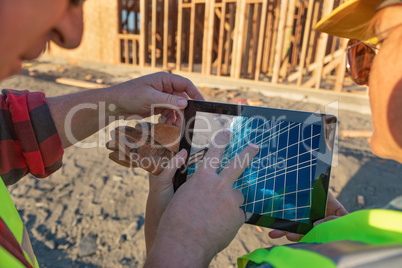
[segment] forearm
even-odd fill
[[[202,100],[203,98],[194,85],[188,80],[178,76],[164,73],[157,73],[132,80],[103,89],[91,90],[68,95],[50,98],[47,99],[49,107],[64,147],[65,148],[91,135],[112,121],[117,119],[116,116],[122,116],[126,117],[134,115],[147,117],[154,113],[161,113],[167,115],[173,121],[177,119],[172,112],[172,108],[177,109],[184,109],[187,105],[186,97]]]
[[[183,238],[180,242],[178,240],[167,237],[156,239],[154,245],[147,258],[144,268],[153,267],[190,267],[194,268],[203,267],[208,267],[208,266],[214,255],[210,256],[212,254],[207,254],[203,248],[199,247],[196,241],[189,241]]]
[[[153,246],[160,220],[160,216],[158,215],[159,211],[159,209],[153,209],[147,202],[147,207],[146,211],[144,229],[145,238],[146,250],[147,254],[150,254],[152,247]],[[163,211],[159,213],[162,215]]]
[[[114,100],[112,95],[108,89],[96,89],[67,95],[48,98],[46,99],[60,138],[64,149],[73,144],[90,136],[109,124],[115,119]]]

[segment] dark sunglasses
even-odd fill
[[[378,48],[360,41],[354,39],[350,39],[347,45],[346,51],[347,55],[346,60],[346,69],[348,73],[351,77],[353,81],[359,85],[366,85],[368,84],[371,66],[374,58],[377,53]]]
[[[372,63],[376,54],[379,49],[375,45],[362,41],[351,39],[347,45],[346,51],[347,55],[346,60],[346,68],[348,73],[351,77],[354,82],[360,85],[368,85],[369,77]],[[369,40],[379,36],[396,28],[402,26],[402,23],[400,23],[367,39],[365,40]],[[382,43],[380,40],[378,43]]]

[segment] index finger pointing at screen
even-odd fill
[[[228,165],[224,167],[220,175],[224,177],[232,186],[238,178],[244,171],[250,163],[254,157],[258,154],[259,150],[258,146],[254,144],[250,144],[246,147],[230,161]]]
[[[209,146],[210,147],[203,160],[204,163],[206,168],[209,168],[216,172],[217,172],[218,168],[219,168],[222,156],[223,153],[230,139],[230,135],[231,135],[229,130],[222,130],[214,137]]]

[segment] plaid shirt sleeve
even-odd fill
[[[37,178],[43,178],[48,176],[61,167],[62,163],[63,150],[60,138],[46,102],[44,93],[40,92],[33,92],[4,89],[0,95],[0,175],[7,186],[16,182],[29,172]]]

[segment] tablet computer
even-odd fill
[[[187,108],[185,109],[180,143],[180,149],[185,148],[189,156],[184,164],[175,174],[174,183],[175,191],[192,176],[207,150],[212,138],[223,129],[229,129],[232,134],[229,142],[224,151],[218,172],[224,168],[247,144],[253,143],[259,146],[260,150],[243,173],[232,186],[243,193],[244,201],[241,207],[245,212],[247,223],[265,227],[303,234],[307,233],[313,226],[314,221],[325,217],[327,197],[337,120],[334,115],[230,104],[189,100]]]

